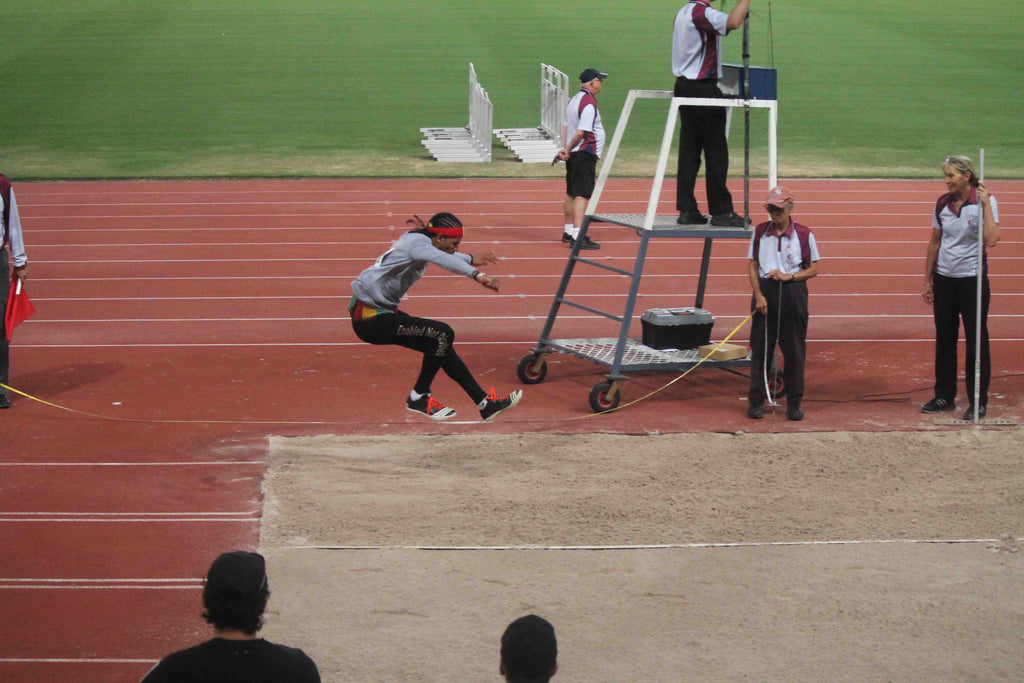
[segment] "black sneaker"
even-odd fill
[[[968,421],[973,421],[974,417],[974,407],[971,405],[963,415],[963,420]],[[979,419],[984,418],[987,413],[987,406],[981,405],[978,410],[978,415]]]
[[[763,405],[759,404],[751,404],[748,408],[747,413],[747,417],[751,419],[762,419],[764,416],[764,412]]]
[[[921,412],[923,413],[930,414],[940,412],[946,412],[955,410],[955,402],[953,401],[942,398],[934,398],[921,407]]]
[[[804,418],[804,413],[799,404],[793,405],[787,405],[787,419],[791,421],[802,421]]]
[[[11,408],[11,404],[7,395],[6,392],[0,392],[0,409],[4,409]]]
[[[564,231],[560,242],[564,243],[571,244],[573,240],[573,238],[569,233],[565,232]]]
[[[523,395],[522,389],[516,389],[507,396],[503,398],[497,399],[494,388],[490,388],[486,406],[480,410],[481,417],[486,421],[491,421],[501,413],[517,405]]]
[[[690,210],[692,211],[681,212],[676,222],[683,225],[706,225],[709,217],[696,210]]]
[[[721,227],[730,227],[743,228],[750,225],[749,221],[734,212],[726,214],[713,215],[710,222],[712,226]]]
[[[407,410],[425,415],[434,420],[445,420],[455,416],[457,411],[445,406],[427,394],[416,401],[412,401],[411,398],[407,398],[406,405]]]
[[[580,250],[597,250],[601,248],[600,244],[591,240],[589,236],[584,236],[582,239],[574,240],[571,244],[575,245],[578,241]]]

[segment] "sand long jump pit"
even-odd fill
[[[337,436],[271,439],[261,546],[268,558],[272,593],[266,637],[303,648],[317,661],[325,681],[498,681],[498,639],[508,621],[527,613],[541,614],[557,628],[561,681],[826,680],[1019,680],[1024,667],[1024,503],[1023,436],[1016,430],[930,433],[726,434],[621,435]]]

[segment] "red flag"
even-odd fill
[[[7,302],[5,320],[6,336],[9,343],[12,338],[14,328],[34,314],[35,310],[27,294],[22,287],[22,280],[13,274]]]

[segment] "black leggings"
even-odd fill
[[[933,310],[936,332],[935,359],[935,396],[953,402],[957,394],[957,350],[960,322],[962,318],[966,343],[965,366],[965,382],[968,399],[973,406],[974,398],[975,368],[975,325],[977,314],[977,286],[976,277],[951,278],[935,273],[933,277],[934,300]],[[991,374],[991,362],[987,321],[990,299],[989,281],[985,275],[982,285],[980,406],[986,407]]]
[[[424,353],[419,375],[413,390],[420,394],[430,394],[432,382],[440,368],[467,393],[474,403],[478,403],[489,395],[479,385],[453,347],[455,334],[452,328],[444,322],[411,316],[401,311],[386,314],[380,314],[365,320],[352,320],[352,326],[355,333],[363,342],[376,345],[397,345]]]

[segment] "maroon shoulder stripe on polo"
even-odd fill
[[[955,200],[951,192],[941,195],[936,202],[935,209],[935,216],[937,221],[941,223],[940,216],[943,209],[949,207],[951,212],[959,217],[964,206],[978,203],[977,193],[977,189],[972,187],[968,197],[961,206],[959,211],[953,211],[952,206]]]
[[[698,74],[698,79],[717,77],[718,58],[717,49],[717,41],[713,39],[718,34],[706,16],[707,6],[696,2],[691,17],[695,27],[698,31],[702,44],[701,50],[702,58]]]
[[[596,137],[593,131],[586,131],[580,145],[579,151],[583,151],[588,152],[596,156],[597,152]],[[588,91],[584,90],[584,94],[580,101],[577,114],[578,119],[587,105],[592,105],[595,110],[595,123],[597,116],[597,104],[596,99],[593,94]]]

